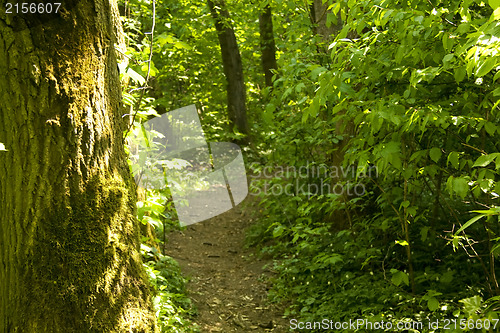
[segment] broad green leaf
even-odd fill
[[[477,77],[481,77],[485,75],[491,71],[497,64],[497,57],[490,57],[478,65],[475,75]]]
[[[157,43],[158,43],[160,47],[167,43],[174,43],[174,38],[172,35],[165,33],[163,33],[155,38]]]
[[[459,153],[457,152],[451,152],[448,156],[448,162],[450,162],[452,166],[456,169],[458,169],[459,165]]]
[[[329,6],[329,8],[335,16],[340,11],[341,7],[340,2],[337,2]]]
[[[495,10],[496,9],[499,7],[500,7],[500,0],[488,0],[489,5]]]
[[[273,233],[273,237],[277,238],[278,237],[279,237],[284,233],[285,229],[282,225],[278,225],[275,229],[274,227]]]
[[[300,83],[295,87],[295,91],[298,93],[300,93],[301,92],[304,87],[305,89],[305,84],[302,82]]]
[[[430,311],[436,311],[439,307],[439,301],[434,297],[430,297],[427,302],[427,305]]]
[[[429,154],[430,158],[436,163],[438,162],[442,154],[441,149],[437,148],[433,147],[435,148],[430,149]]]
[[[460,300],[459,302],[463,304],[464,304],[464,308],[465,312],[469,315],[471,315],[475,314],[481,309],[482,299],[481,297],[476,295],[472,297]]]
[[[480,156],[475,162],[472,167],[485,167],[488,165],[496,158],[500,155],[500,153],[491,153],[493,154],[484,155]]]
[[[408,286],[409,284],[409,279],[407,274],[396,269],[391,269],[391,273],[393,274],[391,280],[396,286],[398,286],[402,283],[403,283]]]
[[[341,92],[342,92],[348,95],[355,95],[356,93],[356,92],[351,86],[351,85],[344,82],[342,82],[339,88]]]
[[[162,224],[162,221],[159,219],[152,216],[146,216],[148,215],[144,216],[141,222],[145,225],[149,224],[155,227],[155,228],[159,228]]]
[[[139,84],[142,85],[145,83],[145,78],[141,75],[135,71],[131,68],[128,68],[127,72],[126,73],[135,81]]]
[[[459,83],[464,80],[464,79],[466,75],[466,66],[462,66],[460,67],[455,69],[454,76],[455,79],[457,83]]]
[[[496,256],[500,255],[500,244],[496,244],[491,250],[491,254],[496,255]]]
[[[463,199],[466,196],[469,189],[469,187],[467,179],[460,177],[461,178],[457,178],[453,179],[453,191]]]
[[[324,67],[317,67],[312,70],[310,76],[312,80],[317,80],[318,76],[322,73],[328,70]]]
[[[498,9],[497,7],[492,15],[492,19],[495,20],[499,20],[500,18],[500,7],[498,7]]]
[[[493,80],[494,81],[496,81],[499,77],[500,79],[500,71],[499,71],[494,75]],[[498,89],[497,87],[496,91]]]
[[[302,122],[306,122],[309,116],[313,117],[317,117],[316,116],[319,112],[320,105],[319,104],[319,97],[315,97],[312,102],[310,106],[306,109],[304,111],[302,117]]]
[[[267,123],[272,123],[274,119],[274,112],[276,111],[276,107],[274,104],[270,103],[266,105],[265,110],[263,113],[263,120]]]
[[[452,46],[453,46],[453,42],[450,37],[450,33],[449,32],[445,32],[443,35],[442,40],[444,50],[447,51],[451,50]]]
[[[444,56],[442,62],[444,62],[442,63],[446,65],[448,63],[454,58],[454,54],[450,53],[451,54],[448,54]]]
[[[493,136],[496,130],[497,130],[497,126],[491,122],[486,122],[484,126],[485,129],[488,134]],[[499,89],[500,89],[500,88],[496,88]]]

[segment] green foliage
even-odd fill
[[[197,328],[193,327],[189,320],[185,319],[193,314],[193,310],[191,302],[187,297],[185,288],[186,280],[182,277],[180,269],[177,262],[171,258],[160,253],[153,247],[149,247],[143,244],[141,248],[145,261],[144,266],[150,281],[155,289],[155,295],[153,298],[153,302],[161,330],[163,332],[181,333],[198,332]]]
[[[163,96],[163,91],[170,93],[165,87],[171,79],[170,74],[189,71],[177,58],[183,55],[190,54],[193,49],[189,44],[179,38],[170,28],[175,23],[175,17],[169,14],[169,8],[161,3],[157,3],[156,24],[153,30],[153,41],[149,33],[152,29],[152,7],[149,1],[135,0],[120,4],[122,11],[128,15],[122,17],[127,39],[127,49],[124,61],[119,64],[120,74],[123,85],[123,104],[128,110],[130,125],[125,133],[131,173],[136,177],[136,181],[147,179],[151,188],[155,185],[162,184],[154,189],[140,189],[141,199],[137,203],[137,218],[146,230],[153,230],[153,234],[144,235],[141,247],[144,260],[144,268],[154,289],[153,303],[161,332],[184,333],[199,332],[189,319],[194,315],[193,307],[186,295],[185,282],[177,262],[160,251],[167,241],[166,236],[170,230],[179,228],[174,211],[170,192],[166,186],[165,176],[154,171],[159,164],[170,169],[175,169],[181,161],[165,165],[164,161],[152,161],[146,157],[160,148],[153,139],[161,133],[146,131],[143,123],[152,117],[178,107],[193,103],[195,96],[189,97],[185,90],[181,90],[169,100]]]
[[[143,236],[143,242],[155,245],[151,246],[142,243],[141,248],[144,260],[144,267],[151,283],[155,290],[153,301],[161,332],[184,333],[197,332],[196,328],[192,326],[189,319],[193,314],[193,309],[190,300],[186,297],[185,280],[181,274],[180,268],[175,260],[162,254],[159,249],[160,245],[167,242],[166,235],[169,231],[179,228],[178,223],[173,212],[172,198],[168,189],[164,186],[159,189],[151,189],[143,190],[144,199],[137,202],[137,218],[144,226],[152,228],[155,235]],[[144,130],[139,124],[130,132],[128,150],[135,150],[137,154],[130,154],[131,159],[129,161],[131,172],[138,178],[149,172],[145,165],[151,161],[146,160],[144,152],[152,147],[144,143],[148,140],[139,140],[133,135]],[[154,174],[148,174],[149,180],[153,179]],[[147,132],[146,137],[153,134]],[[164,185],[166,179],[162,179]]]
[[[261,244],[263,252],[279,258],[275,269],[278,275],[273,290],[274,299],[293,301],[290,313],[308,319],[390,318],[394,321],[444,318],[475,319],[495,318],[498,308],[486,305],[500,292],[495,271],[500,239],[499,200],[499,96],[497,81],[500,76],[498,3],[475,1],[329,1],[330,9],[341,16],[343,29],[329,41],[310,35],[311,26],[303,3],[277,1],[276,13],[290,21],[278,19],[279,72],[266,109],[272,111],[272,119],[263,130],[269,153],[264,167],[291,167],[297,169],[313,164],[357,169],[355,173],[339,178],[346,188],[354,183],[363,184],[366,190],[363,196],[345,196],[328,193],[262,194],[262,219],[249,236],[249,244]],[[255,182],[255,188],[281,188],[294,184],[337,181],[336,177],[304,178],[283,174]],[[362,173],[373,166],[378,174],[364,177]],[[326,45],[327,54],[318,45]],[[337,164],[341,155],[343,165]],[[477,305],[473,312],[471,302]]]
[[[499,288],[494,266],[500,252],[500,154],[499,150],[500,116],[499,1],[470,0],[406,1],[395,0],[328,1],[327,26],[339,16],[344,26],[330,39],[313,34],[309,1],[278,1],[251,3],[227,0],[243,59],[248,93],[248,103],[260,163],[253,166],[252,188],[260,198],[259,220],[248,235],[249,244],[260,247],[262,253],[277,258],[272,269],[277,273],[270,296],[276,301],[291,301],[287,314],[305,320],[364,318],[371,321],[405,322],[444,319],[479,323],[498,318]],[[124,103],[135,116],[130,133],[141,134],[141,122],[156,114],[196,102],[208,140],[223,141],[237,138],[237,134],[226,134],[225,84],[215,29],[206,4],[200,1],[159,1],[152,47],[147,34],[152,22],[149,1],[131,0],[126,5],[135,15],[124,20],[128,39],[128,61],[121,64],[122,79],[129,81],[124,90]],[[279,68],[272,88],[264,88],[259,62],[257,14],[269,2],[273,10]],[[168,192],[148,191],[146,199],[138,203],[139,220],[156,228],[159,240],[165,241],[164,232],[173,222]],[[132,169],[144,168],[147,162],[131,148],[138,162]],[[142,89],[149,71],[151,89]],[[326,167],[325,175],[308,172]],[[452,331],[473,331],[470,325]],[[306,175],[297,174],[294,170],[309,170]],[[344,190],[340,194],[332,190],[338,185]],[[363,188],[363,193],[354,193],[355,188]],[[268,169],[272,175],[260,177]]]

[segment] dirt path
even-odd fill
[[[191,279],[188,285],[189,296],[198,309],[198,316],[194,319],[200,328],[201,333],[222,332],[270,332],[283,333],[288,332],[288,322],[282,318],[283,310],[267,301],[267,287],[261,278],[263,274],[270,274],[261,268],[268,262],[253,258],[251,249],[243,249],[246,228],[252,223],[250,211],[253,207],[244,202],[236,208],[221,215],[205,221],[188,226],[183,232],[177,231],[168,235],[167,254],[178,261],[184,274]]]

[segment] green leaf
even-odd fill
[[[481,77],[485,75],[491,71],[497,64],[497,58],[495,57],[491,57],[487,59],[478,66],[475,74],[477,77]]]
[[[496,130],[497,130],[497,126],[491,122],[486,122],[484,126],[485,129],[488,134],[493,136]],[[499,89],[498,87],[497,89]]]
[[[500,0],[488,0],[489,5],[495,10],[496,9],[499,7],[500,7]]]
[[[500,7],[499,7],[495,9],[493,14],[492,15],[492,19],[495,20],[499,20],[500,18]]]
[[[476,295],[472,297],[460,300],[459,302],[463,303],[465,312],[469,315],[471,315],[475,314],[481,309],[482,299],[481,297]]]
[[[279,237],[284,233],[285,229],[282,225],[278,225],[275,229],[274,227],[273,233],[273,237],[275,238]]]
[[[310,76],[312,80],[316,80],[320,74],[328,70],[324,67],[317,67],[313,69],[312,68],[310,75]]]
[[[466,66],[461,66],[463,67],[456,68],[454,73],[454,77],[457,83],[459,83],[464,80],[464,79],[466,75]]]
[[[465,223],[455,234],[456,235],[458,234],[473,224],[480,219],[486,216],[486,214],[481,214],[474,217]]]
[[[453,191],[459,195],[462,199],[466,196],[469,189],[469,187],[467,179],[460,177],[461,178],[457,178],[453,179]]]
[[[395,243],[404,247],[404,246],[408,246],[409,245],[407,241],[406,240],[400,241],[402,240],[396,240]]]
[[[454,55],[455,54],[451,53],[446,55],[443,57],[443,63],[446,63],[452,60],[454,56]]]
[[[422,227],[420,231],[421,241],[424,242],[426,241],[429,229],[431,229],[427,226],[423,226],[425,227]]]
[[[439,307],[439,301],[434,297],[430,297],[427,302],[427,305],[430,311],[436,311]]]
[[[430,158],[436,163],[438,162],[442,154],[441,149],[437,148],[431,148],[429,152]]]
[[[142,85],[145,83],[145,78],[141,75],[135,71],[131,68],[128,68],[127,72],[126,73],[135,81],[139,84]]]
[[[448,156],[448,162],[450,162],[452,166],[456,169],[458,169],[459,165],[459,153],[457,152],[451,152]]]
[[[162,221],[159,219],[152,216],[144,216],[141,222],[145,225],[149,224],[155,227],[155,228],[159,228],[162,224]]]
[[[396,269],[391,269],[391,273],[393,274],[391,279],[392,283],[398,286],[402,283],[403,283],[408,286],[409,284],[409,279],[407,274]]]
[[[493,82],[497,80],[499,77],[500,79],[500,71],[499,71],[494,75],[493,80]]]
[[[343,261],[343,259],[341,255],[337,254],[331,254],[324,258],[323,262],[327,264],[335,265],[336,264]]]
[[[315,97],[312,102],[310,106],[306,109],[304,111],[302,117],[302,122],[306,122],[309,116],[314,117],[316,117],[319,112],[320,105],[319,102],[319,97]]]
[[[500,155],[500,153],[491,153],[493,154],[484,155],[480,156],[475,162],[472,167],[485,167],[488,165],[496,158]]]

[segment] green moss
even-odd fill
[[[29,284],[39,302],[32,303],[38,307],[42,303],[46,310],[33,309],[43,316],[45,311],[58,320],[72,322],[76,332],[114,332],[115,328],[130,326],[125,321],[147,315],[149,306],[146,300],[149,292],[136,248],[138,237],[138,233],[130,203],[134,201],[132,195],[121,179],[114,177],[94,177],[86,184],[84,192],[71,193],[69,207],[59,207],[40,224],[31,259],[26,264],[26,272],[30,274]],[[135,309],[142,314],[134,316],[131,309]],[[150,328],[145,328],[136,332],[151,332]],[[148,322],[155,322],[153,318]]]

